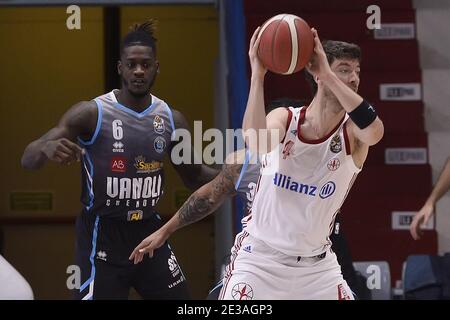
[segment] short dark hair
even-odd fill
[[[156,44],[157,38],[156,40],[155,35],[157,20],[155,19],[151,19],[140,24],[135,24],[130,27],[130,31],[123,39],[121,43],[120,52],[123,53],[123,51],[126,47],[138,45],[146,46],[150,47],[156,56]]]
[[[326,40],[322,42],[322,45],[326,54],[328,62],[330,65],[337,59],[346,59],[357,60],[361,63],[361,50],[359,46],[355,44],[341,41]],[[304,68],[304,76],[311,88],[314,97],[317,92],[317,84],[314,79],[312,75]]]

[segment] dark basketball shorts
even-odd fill
[[[142,261],[136,265],[128,259],[133,250],[141,241],[160,227],[162,223],[157,214],[141,221],[126,221],[98,216],[92,213],[82,212],[77,219],[76,226],[77,241],[76,250],[76,262],[81,270],[81,285],[79,290],[75,290],[75,299],[128,299],[131,286],[145,299],[190,299],[185,277],[172,250],[167,242],[161,247],[155,250],[152,259],[147,254]]]

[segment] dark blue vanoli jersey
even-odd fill
[[[77,140],[86,151],[82,163],[82,190],[81,201],[86,211],[102,216],[123,218],[129,221],[143,219],[152,214],[155,207],[163,193],[164,185],[164,176],[163,159],[168,152],[171,141],[171,137],[175,129],[171,109],[164,101],[152,95],[152,103],[143,111],[138,113],[118,103],[115,95],[116,89],[94,99],[98,109],[98,119],[95,132],[90,141]]]

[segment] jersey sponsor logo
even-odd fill
[[[158,115],[157,114],[154,118],[153,124],[154,126],[154,131],[159,134],[163,134],[165,131],[165,127],[164,120]]]
[[[273,180],[274,185],[281,188],[291,191],[304,194],[313,197],[317,195],[318,186],[303,183],[292,180],[292,178],[283,174],[275,173]],[[334,182],[328,181],[320,190],[319,195],[321,199],[325,199],[329,197],[334,194],[336,187]]]
[[[164,152],[164,151],[166,144],[166,140],[162,137],[157,137],[154,141],[154,148],[156,152],[160,153]]]
[[[300,193],[311,196],[316,196],[317,186],[305,184],[295,181],[291,181],[291,177],[279,173],[275,173],[275,175],[273,181],[276,186],[282,188],[299,193]]]
[[[335,135],[332,139],[330,143],[330,150],[334,153],[339,153],[342,149],[342,143],[339,135]]]
[[[138,221],[143,219],[143,211],[141,210],[131,210],[133,211],[128,211],[127,216],[127,221]]]
[[[331,171],[336,171],[340,166],[340,162],[338,158],[334,158],[330,160],[329,160],[327,164],[328,169]]]
[[[126,172],[126,163],[127,161],[125,157],[113,157],[111,160],[111,165],[110,165],[112,173],[113,172],[118,172],[122,173]]]
[[[150,173],[158,170],[162,168],[164,163],[157,161],[146,162],[146,158],[143,156],[139,156],[135,158],[135,161],[134,166],[137,170],[136,173]]]
[[[145,207],[148,205],[155,206],[158,201],[160,196],[162,193],[162,176],[159,174],[151,177],[139,178],[129,178],[107,177],[107,187],[106,189],[108,198],[106,201],[106,207],[117,206],[135,207],[133,208]]]
[[[112,152],[117,153],[123,153],[124,151],[123,146],[124,148],[124,144],[123,143],[119,141],[115,141],[113,145],[113,147]]]
[[[334,182],[330,181],[323,185],[322,187],[319,194],[320,198],[324,199],[330,197],[335,192],[336,186]]]
[[[290,155],[292,147],[293,147],[294,143],[292,140],[289,140],[284,146],[282,153],[283,155],[283,159],[285,159]]]
[[[246,283],[241,282],[236,284],[235,284],[232,289],[231,294],[234,300],[252,300],[253,298],[254,293],[253,289],[250,285]]]

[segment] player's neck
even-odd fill
[[[306,115],[305,122],[311,130],[310,134],[311,134],[317,138],[321,138],[325,136],[334,128],[335,128],[345,115],[345,110],[341,107],[340,107],[339,103],[320,95],[316,95],[316,96],[311,103],[308,108]]]
[[[339,122],[345,114],[345,110],[334,95],[330,94],[326,94],[323,90],[322,92],[319,91],[314,98],[309,107],[314,110],[313,112],[318,114],[322,116],[324,121],[328,122],[325,120],[330,119],[332,123],[334,118],[338,119]]]
[[[144,96],[137,97],[131,94],[124,89],[123,88],[117,91],[116,92],[116,98],[119,103],[134,111],[138,112],[142,112],[143,111],[150,105],[152,101],[152,97],[150,93],[150,92]]]

